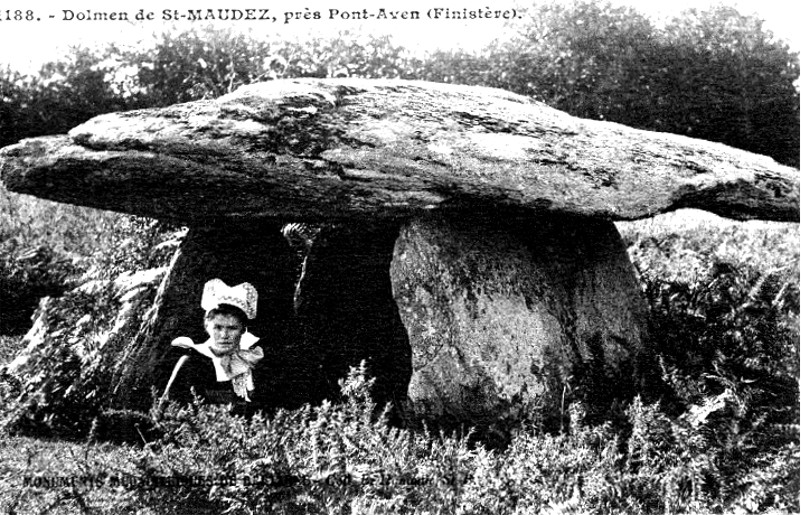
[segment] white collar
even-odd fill
[[[194,349],[203,355],[211,359],[215,369],[216,379],[219,382],[229,381],[231,379],[224,370],[222,364],[222,358],[214,354],[211,349],[212,339],[210,338],[203,343],[194,346]],[[242,336],[240,340],[240,350],[246,350],[251,348],[260,338],[247,331]]]

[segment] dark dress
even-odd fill
[[[181,403],[189,403],[193,401],[192,390],[204,403],[213,404],[232,404],[234,414],[249,414],[254,412],[258,406],[258,392],[260,385],[258,369],[258,365],[252,369],[255,391],[249,392],[251,403],[235,394],[231,380],[218,382],[214,365],[210,358],[192,349],[188,349],[178,361],[173,370],[175,377],[168,393],[169,400]],[[251,348],[260,348],[260,345],[255,345]]]

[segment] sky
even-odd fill
[[[177,21],[178,28],[186,28],[193,24],[213,24],[217,27],[231,27],[253,33],[292,37],[305,33],[335,33],[342,30],[393,34],[398,42],[408,47],[421,49],[446,48],[478,48],[506,30],[502,19],[485,18],[483,14],[487,9],[503,11],[513,9],[521,0],[464,0],[439,3],[420,0],[391,0],[385,3],[365,0],[340,0],[336,2],[317,0],[274,0],[260,3],[249,0],[219,0],[215,3],[200,1],[190,3],[166,0],[142,0],[135,2],[110,2],[95,0],[74,0],[68,3],[39,0],[8,0],[0,8],[0,66],[7,64],[21,71],[36,71],[43,62],[56,59],[72,44],[94,45],[112,42],[135,45],[157,32],[176,26],[175,15],[187,16],[190,9],[200,9],[205,17],[209,9],[237,9],[244,15],[249,8],[251,16],[258,18],[265,16],[268,20],[202,21]],[[668,17],[690,7],[702,8],[717,4],[732,5],[745,14],[755,14],[765,20],[765,26],[790,44],[794,50],[801,50],[797,0],[612,0],[613,4],[633,6],[641,12],[656,17]],[[465,21],[445,19],[446,9],[475,11],[481,18]],[[126,13],[128,21],[99,21],[79,19],[86,16],[91,17],[105,13]],[[355,20],[351,13],[366,10],[379,15],[382,7],[388,19]],[[421,12],[421,20],[391,20],[394,11],[399,17],[404,10]],[[439,20],[428,20],[425,16],[432,7],[441,7]],[[140,13],[153,19],[136,20],[136,14]],[[314,12],[320,12],[320,20],[313,20]],[[304,14],[311,15],[312,19],[303,19]]]

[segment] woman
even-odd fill
[[[169,397],[179,398],[193,387],[196,393],[207,402],[217,404],[233,404],[237,413],[246,411],[257,385],[254,376],[254,367],[264,357],[263,349],[256,344],[260,339],[247,331],[247,322],[256,317],[257,297],[256,289],[247,281],[231,288],[219,279],[213,279],[205,284],[200,306],[205,310],[204,327],[209,338],[201,344],[195,344],[188,336],[174,339],[171,345],[189,350],[176,364],[161,400],[160,405]]]

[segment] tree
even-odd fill
[[[798,54],[790,51],[786,43],[776,40],[771,32],[763,29],[761,19],[742,15],[733,8],[723,6],[700,12],[692,8],[674,19],[665,29],[654,57],[654,84],[659,89],[660,109],[655,118],[659,129],[720,142],[757,153],[769,155],[781,162],[794,166],[799,165],[799,93],[794,84],[799,75]]]
[[[36,76],[24,75],[6,68],[0,77],[0,147],[27,137],[66,132],[75,126],[99,114],[131,108],[131,102],[114,89],[113,76],[117,70],[117,63],[110,61],[102,54],[83,47],[75,47],[65,59],[45,64]]]
[[[269,43],[255,40],[243,34],[235,33],[229,29],[221,30],[209,28],[203,30],[193,29],[176,34],[164,33],[155,41],[153,48],[143,51],[138,49],[124,52],[119,56],[120,62],[136,70],[135,83],[144,103],[151,107],[162,106],[206,98],[214,98],[232,91],[242,85],[258,80],[263,74],[262,60],[270,54]]]
[[[257,39],[228,29],[193,29],[176,34],[163,34],[150,51],[128,51],[120,57],[123,64],[139,69],[136,79],[140,94],[148,105],[160,106],[206,98],[215,98],[232,91],[243,85],[278,78],[351,76],[373,78],[402,76],[405,49],[393,44],[388,37],[362,36],[345,32],[330,38],[317,37],[304,40]]]

